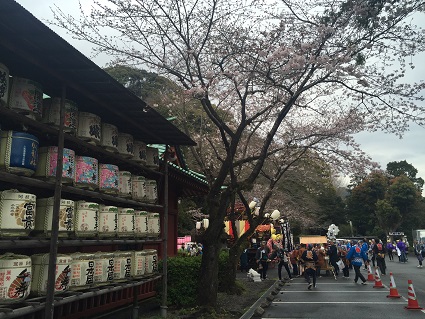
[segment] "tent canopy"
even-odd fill
[[[326,236],[314,235],[308,235],[304,236],[300,236],[300,244],[318,244],[327,243],[327,238]]]

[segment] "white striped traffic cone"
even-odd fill
[[[420,307],[419,307],[415,292],[413,287],[412,280],[408,280],[408,304],[405,308],[405,309],[412,310],[421,310],[424,308]]]
[[[398,292],[396,286],[393,276],[392,272],[390,272],[390,294],[386,296],[388,297],[386,298],[400,298],[401,296]]]
[[[378,268],[376,268],[375,273],[375,283],[373,287],[374,288],[386,288],[383,285],[380,277]]]

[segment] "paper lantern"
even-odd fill
[[[260,212],[260,208],[258,207],[256,207],[254,213],[254,215],[259,216]]]
[[[249,208],[252,210],[256,207],[257,203],[255,201],[251,201],[249,204]]]
[[[201,229],[201,222],[197,221],[199,222],[196,222],[196,228],[197,230]]]
[[[203,219],[203,226],[205,229],[208,228],[209,224],[209,219]]]
[[[274,220],[277,220],[280,216],[280,211],[276,210],[275,210],[271,213],[270,217]]]

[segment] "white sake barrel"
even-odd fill
[[[99,191],[110,194],[118,194],[119,188],[119,170],[118,166],[111,164],[99,164]]]
[[[8,105],[9,82],[9,71],[7,67],[4,64],[0,63],[0,106],[4,106],[3,107]]]
[[[114,281],[123,281],[131,279],[132,274],[131,270],[132,260],[132,252],[130,251],[118,251],[114,252]]]
[[[158,201],[157,184],[156,180],[145,179],[145,183],[146,199],[144,200],[150,203],[155,203]]]
[[[133,158],[134,153],[133,144],[133,136],[129,134],[125,133],[118,133],[118,153],[127,158]]]
[[[102,123],[101,126],[101,146],[108,151],[113,152],[118,152],[118,130],[116,126],[108,123]]]
[[[99,208],[99,237],[116,237],[118,228],[118,209],[116,206],[112,206],[100,205]]]
[[[151,237],[159,237],[160,233],[160,214],[158,213],[148,213],[148,236]]]
[[[39,142],[37,137],[28,133],[12,131],[2,131],[0,134],[0,168],[8,172],[19,175],[30,176],[34,174],[36,170],[38,161],[38,156]]]
[[[148,213],[147,211],[135,210],[134,213],[135,236],[136,237],[147,237],[148,235]]]
[[[47,98],[43,99],[43,107],[42,122],[53,126],[59,129],[61,120],[60,116],[60,112],[61,98],[57,97],[52,98]],[[76,103],[70,100],[65,99],[64,108],[64,124],[63,128],[65,132],[75,135],[77,131],[78,125],[78,109]]]
[[[98,220],[99,204],[93,202],[77,201],[76,204],[76,208],[74,216],[74,229],[76,237],[93,237],[97,236],[98,232]]]
[[[146,165],[147,167],[152,169],[157,170],[159,169],[159,150],[156,148],[147,146],[146,149]]]
[[[94,254],[95,266],[94,282],[96,285],[103,284],[111,283],[114,279],[114,253],[110,252],[97,252]]]
[[[30,293],[32,273],[31,274],[32,268],[31,259],[29,256],[7,253],[0,256],[0,303],[5,303],[20,302],[27,298]]]
[[[98,160],[95,158],[84,156],[76,156],[75,164],[76,168],[75,177],[75,186],[81,188],[92,190],[98,189],[99,185],[99,177]]]
[[[131,172],[127,171],[119,171],[119,179],[118,184],[119,196],[128,198],[132,196],[132,176]]]
[[[35,254],[31,256],[32,266],[31,294],[42,296],[47,294],[47,288],[49,265],[49,254],[48,253],[44,254]],[[70,255],[58,254],[56,260],[56,270],[54,290],[55,294],[66,292],[69,288],[71,276],[71,269],[72,259]]]
[[[144,275],[145,273],[146,257],[147,255],[142,251],[132,251],[132,265],[131,269],[133,278],[134,277],[140,277]]]
[[[134,209],[132,208],[125,208],[119,207],[118,210],[118,231],[117,233],[118,237],[133,237],[134,235]]]
[[[142,201],[147,201],[146,184],[145,186],[146,178],[143,176],[137,176],[133,175],[132,178],[132,199]]]
[[[47,198],[37,199],[35,225],[34,230],[39,233],[42,233],[44,236],[49,237],[51,236],[52,224],[53,213],[54,197]],[[74,232],[74,213],[75,205],[74,201],[66,199],[60,199],[59,220],[58,237],[66,237],[71,236]]]
[[[0,236],[28,236],[34,227],[36,212],[36,195],[27,193],[22,193],[16,190],[8,190],[0,192]]]
[[[145,274],[151,274],[158,271],[158,259],[157,250],[153,249],[148,249],[143,251],[146,255],[145,272]]]
[[[99,145],[101,140],[101,118],[94,114],[86,112],[79,112],[78,118],[78,122],[77,137],[78,137],[92,144]]]
[[[56,179],[56,172],[58,164],[58,146],[50,146],[48,147],[43,147],[39,148],[39,156],[37,168],[34,176],[39,177],[44,177],[52,181]],[[75,179],[75,153],[72,149],[63,148],[63,158],[62,181],[65,184],[72,184]]]
[[[146,164],[146,144],[140,141],[135,140],[133,144],[134,154],[133,160],[144,165]]]
[[[9,108],[17,112],[25,115],[33,119],[41,119],[42,115],[42,102],[43,92],[41,84],[35,81],[28,79],[15,76],[11,78],[11,88],[9,94]]]
[[[77,252],[70,255],[72,259],[71,270],[71,278],[70,289],[80,289],[89,287],[94,284],[94,273],[95,269],[94,254],[88,253],[81,253]]]

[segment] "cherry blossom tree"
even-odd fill
[[[116,58],[115,63],[142,66],[178,82],[190,98],[196,98],[218,133],[207,140],[212,150],[209,161],[206,155],[201,167],[211,183],[207,201],[210,225],[205,234],[199,295],[201,305],[214,305],[216,301],[219,243],[227,208],[236,195],[240,196],[249,212],[243,192],[250,189],[262,171],[265,162],[293,143],[296,149],[302,149],[303,143],[310,143],[318,152],[309,152],[310,156],[326,155],[328,160],[347,170],[361,169],[361,162],[349,159],[367,158],[349,135],[364,130],[380,130],[401,135],[412,121],[424,126],[422,97],[423,83],[411,83],[405,77],[407,70],[414,67],[411,60],[424,49],[423,29],[415,24],[417,16],[421,17],[425,1],[363,0],[282,0],[278,1],[254,0],[229,1],[217,0],[106,0],[94,1],[91,10],[82,7],[82,15],[78,18],[70,17],[56,6],[54,23],[68,29],[76,38],[93,43],[96,53],[106,53]],[[322,139],[321,143],[313,143],[314,139],[320,140],[323,131],[338,138]],[[250,143],[254,135],[262,138],[262,144]]]

